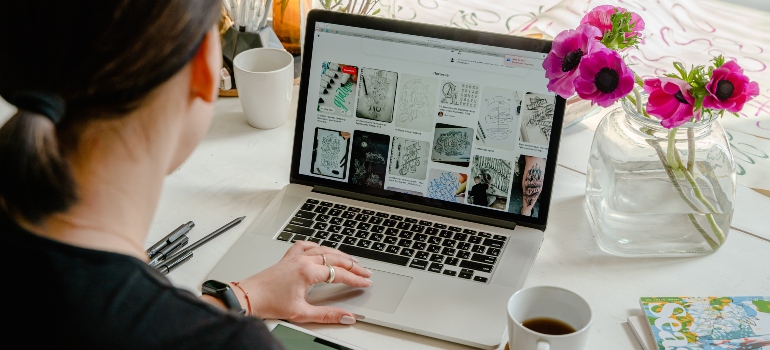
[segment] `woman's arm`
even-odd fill
[[[532,216],[532,210],[542,190],[545,167],[545,159],[536,157],[525,156],[525,163],[524,172],[522,178],[522,182],[523,202],[521,212],[522,215]]]

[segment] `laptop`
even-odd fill
[[[544,238],[565,105],[565,100],[549,92],[542,64],[552,45],[549,41],[313,9],[308,15],[289,185],[285,186],[208,275],[210,279],[237,280],[266,268],[279,261],[293,241],[307,240],[338,249],[358,258],[361,265],[373,271],[371,288],[357,289],[338,284],[317,283],[306,297],[312,305],[337,305],[354,313],[361,321],[480,348],[495,348],[501,344],[507,327],[506,304],[511,295],[522,288]]]

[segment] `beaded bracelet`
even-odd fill
[[[237,287],[244,293],[246,301],[247,301],[247,315],[251,315],[251,309],[249,295],[245,290],[241,287],[239,282],[230,282]]]

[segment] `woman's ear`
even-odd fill
[[[199,98],[206,102],[210,103],[215,101],[218,95],[219,83],[219,72],[222,67],[222,59],[221,46],[217,29],[212,27],[212,30],[208,31],[191,62],[192,73],[191,80],[190,91],[192,99]]]

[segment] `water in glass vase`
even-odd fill
[[[655,120],[639,115],[631,104],[624,103],[624,108],[616,110],[606,116],[599,125],[595,134],[588,165],[586,189],[586,206],[598,245],[608,253],[624,256],[684,256],[712,253],[723,245],[729,232],[734,206],[736,180],[735,165],[724,131],[717,121],[707,121],[685,124],[672,133]]]

